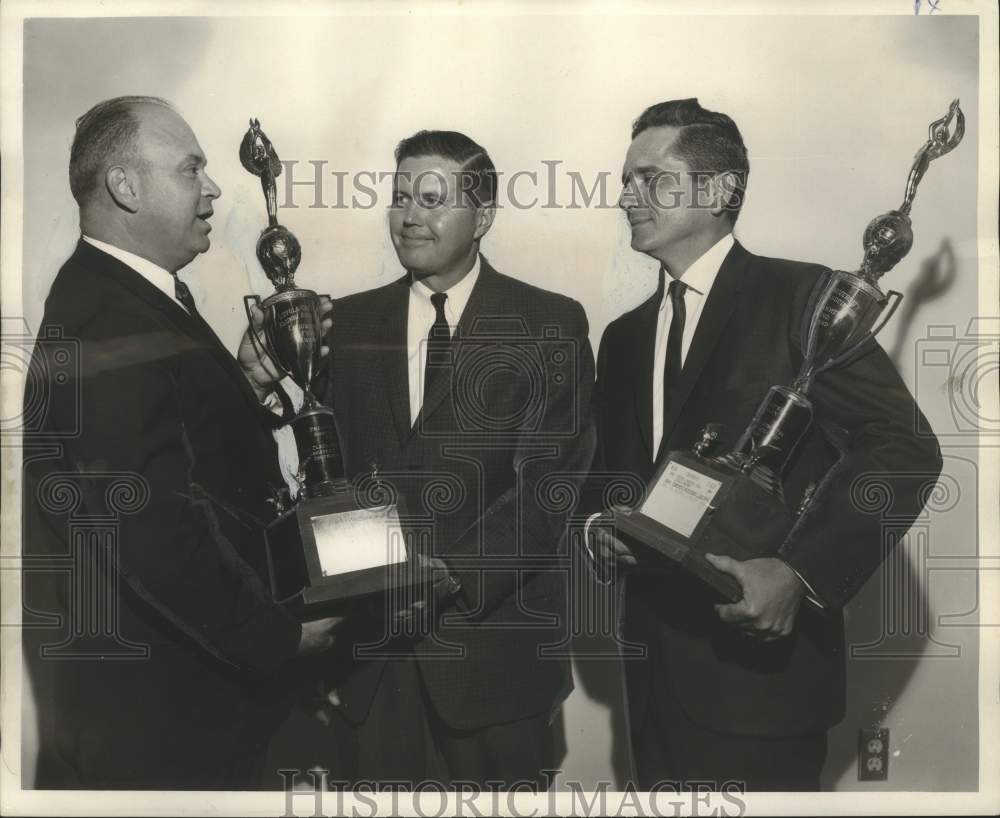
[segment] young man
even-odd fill
[[[914,436],[914,401],[881,348],[874,344],[847,367],[821,374],[810,394],[817,420],[786,475],[787,496],[796,497],[825,477],[822,495],[775,557],[743,561],[713,557],[716,567],[738,579],[744,594],[739,604],[717,605],[697,580],[681,571],[666,581],[635,570],[626,581],[625,638],[646,646],[646,658],[625,664],[634,761],[641,790],[663,781],[739,782],[754,790],[817,789],[826,751],[826,730],[844,715],[844,645],[841,609],[878,566],[884,552],[878,516],[861,512],[851,503],[851,483],[865,474],[880,474],[892,488],[899,526],[907,526],[923,506],[913,474],[933,483],[942,466],[936,442]],[[816,265],[759,257],[747,251],[732,235],[749,172],[746,149],[735,122],[688,99],[654,104],[636,120],[623,169],[620,205],[631,226],[633,248],[660,261],[660,286],[653,297],[608,325],[600,346],[595,404],[599,442],[594,471],[634,472],[647,485],[669,451],[692,448],[708,421],[724,425],[718,450],[731,449],[770,386],[792,383],[802,359],[801,320],[814,285],[827,271]],[[626,547],[612,538],[598,537],[598,556],[635,563]]]
[[[542,770],[553,766],[552,720],[573,685],[565,652],[567,561],[557,551],[570,510],[548,493],[554,479],[578,484],[593,455],[594,435],[589,410],[594,370],[586,317],[579,303],[498,273],[478,250],[495,217],[496,171],[487,151],[462,133],[424,130],[398,144],[389,225],[391,238],[406,275],[391,284],[334,301],[329,368],[316,390],[335,411],[348,478],[367,474],[376,463],[382,479],[402,494],[410,520],[421,518],[430,531],[425,555],[439,568],[441,597],[415,634],[380,633],[381,644],[336,686],[357,764],[356,778],[415,786],[425,780],[501,787],[524,781],[545,785]],[[364,614],[346,617],[348,628]]]

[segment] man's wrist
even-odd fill
[[[802,574],[786,561],[779,558],[780,560],[798,580],[803,592],[804,598],[816,607],[822,610],[825,606],[822,603],[812,587]]]

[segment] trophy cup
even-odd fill
[[[805,360],[791,386],[771,386],[733,450],[716,456],[709,453],[721,430],[718,424],[707,424],[692,451],[672,451],[657,471],[641,504],[633,509],[618,507],[612,512],[617,529],[642,552],[653,552],[655,565],[662,556],[685,567],[729,600],[738,601],[743,594],[737,580],[716,570],[703,556],[708,552],[744,560],[775,554],[794,524],[814,498],[814,488],[808,489],[793,512],[786,500],[782,478],[794,451],[813,423],[814,410],[807,395],[817,375],[847,363],[886,325],[903,297],[897,292],[882,293],[877,281],[910,251],[913,239],[909,214],[918,185],[931,161],[956,148],[964,134],[964,115],[955,99],[944,117],[930,124],[928,140],[918,152],[910,172],[901,206],[871,220],[863,234],[864,256],[858,272],[833,271],[804,313],[801,330]],[[953,118],[956,130],[948,131]]]
[[[314,291],[295,287],[294,276],[301,259],[301,246],[292,232],[277,222],[276,179],[282,169],[278,154],[254,118],[238,149],[242,166],[261,179],[269,222],[258,238],[255,255],[277,292],[262,300],[256,294],[243,297],[251,338],[259,354],[266,353],[279,373],[295,382],[303,392],[303,408],[290,420],[299,459],[299,498],[291,508],[276,500],[279,516],[265,528],[273,598],[311,616],[349,598],[374,593],[407,582],[408,551],[400,522],[398,501],[378,477],[375,463],[370,478],[362,481],[368,490],[358,491],[345,479],[334,413],[318,401],[312,390],[313,377],[319,367],[322,326],[319,297]],[[252,309],[255,305],[263,314],[263,338],[256,329]]]

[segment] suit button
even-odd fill
[[[455,575],[449,575],[447,582],[447,589],[450,595],[458,594],[462,587],[461,581]]]

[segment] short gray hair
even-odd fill
[[[100,102],[76,120],[76,129],[70,153],[69,178],[71,191],[78,204],[82,206],[99,186],[104,173],[113,162],[133,155],[135,150],[135,139],[140,125],[135,108],[143,104],[159,105],[173,110],[173,106],[161,97],[133,95],[117,97]]]

